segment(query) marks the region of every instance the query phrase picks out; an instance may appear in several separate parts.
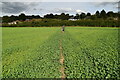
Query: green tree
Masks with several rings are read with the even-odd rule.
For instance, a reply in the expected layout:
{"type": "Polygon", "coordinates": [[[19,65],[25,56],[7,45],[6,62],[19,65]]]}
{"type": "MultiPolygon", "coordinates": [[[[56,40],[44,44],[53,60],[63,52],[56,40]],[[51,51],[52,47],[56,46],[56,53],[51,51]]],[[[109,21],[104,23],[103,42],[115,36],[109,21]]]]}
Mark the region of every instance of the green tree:
{"type": "Polygon", "coordinates": [[[59,17],[60,15],[55,14],[54,17],[55,19],[59,19],[59,17]]]}
{"type": "Polygon", "coordinates": [[[91,19],[93,20],[96,20],[97,18],[97,16],[95,15],[91,15],[91,19]]]}
{"type": "Polygon", "coordinates": [[[79,19],[80,17],[81,16],[77,13],[75,17],[75,19],[79,19]]]}
{"type": "Polygon", "coordinates": [[[87,16],[86,15],[85,13],[81,13],[80,16],[81,19],[83,19],[87,16]]]}
{"type": "Polygon", "coordinates": [[[45,18],[49,18],[53,19],[54,17],[55,16],[51,13],[52,14],[48,14],[43,17],[45,18]]]}
{"type": "Polygon", "coordinates": [[[27,16],[23,13],[22,12],[19,16],[19,20],[25,21],[26,17],[27,16]]]}
{"type": "Polygon", "coordinates": [[[87,13],[87,16],[91,16],[91,13],[87,13]]]}
{"type": "Polygon", "coordinates": [[[65,13],[61,13],[60,18],[60,19],[65,20],[67,20],[65,13]]]}
{"type": "Polygon", "coordinates": [[[114,12],[113,11],[109,11],[107,14],[108,17],[113,17],[114,16],[114,12]]]}
{"type": "Polygon", "coordinates": [[[98,11],[96,11],[95,16],[96,14],[97,18],[100,18],[100,12],[98,11]]]}
{"type": "Polygon", "coordinates": [[[69,14],[66,14],[66,19],[67,21],[70,17],[69,14]]]}
{"type": "Polygon", "coordinates": [[[11,21],[15,21],[18,20],[18,17],[13,15],[10,16],[11,21]]]}
{"type": "Polygon", "coordinates": [[[100,14],[100,17],[106,19],[107,18],[105,10],[102,10],[100,14]]]}
{"type": "Polygon", "coordinates": [[[9,16],[3,16],[2,21],[4,23],[12,22],[9,16]]]}

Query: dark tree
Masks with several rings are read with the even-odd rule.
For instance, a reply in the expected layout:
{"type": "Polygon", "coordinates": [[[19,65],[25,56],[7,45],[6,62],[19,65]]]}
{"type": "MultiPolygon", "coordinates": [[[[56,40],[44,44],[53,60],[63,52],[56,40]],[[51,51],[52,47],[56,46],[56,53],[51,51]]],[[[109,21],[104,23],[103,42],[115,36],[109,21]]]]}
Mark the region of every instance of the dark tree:
{"type": "Polygon", "coordinates": [[[54,18],[54,15],[52,13],[48,16],[51,18],[54,18]]]}
{"type": "Polygon", "coordinates": [[[21,13],[19,16],[19,20],[25,21],[26,19],[26,17],[24,13],[21,13]]]}
{"type": "Polygon", "coordinates": [[[54,18],[54,16],[51,12],[51,14],[48,14],[43,17],[45,18],[54,18]]]}
{"type": "Polygon", "coordinates": [[[81,13],[80,16],[81,19],[83,19],[87,16],[86,15],[85,13],[81,13]]]}
{"type": "Polygon", "coordinates": [[[61,13],[60,18],[60,19],[65,20],[66,18],[66,17],[65,13],[61,13]]]}
{"type": "Polygon", "coordinates": [[[3,23],[7,23],[12,21],[11,20],[9,16],[3,16],[2,21],[3,23]]]}
{"type": "Polygon", "coordinates": [[[55,14],[54,17],[55,19],[59,19],[59,17],[60,15],[55,14]]]}
{"type": "Polygon", "coordinates": [[[97,18],[100,18],[100,12],[98,11],[97,10],[95,14],[97,18]]]}
{"type": "Polygon", "coordinates": [[[42,18],[38,15],[36,15],[36,19],[42,18]]]}
{"type": "Polygon", "coordinates": [[[87,13],[87,16],[91,16],[91,13],[87,13]]]}
{"type": "Polygon", "coordinates": [[[106,14],[105,10],[102,10],[100,14],[100,17],[105,19],[107,17],[106,14]]]}
{"type": "Polygon", "coordinates": [[[18,20],[18,16],[11,15],[10,17],[11,21],[15,21],[18,20]]]}
{"type": "Polygon", "coordinates": [[[73,18],[78,19],[81,18],[79,17],[81,16],[77,13],[75,17],[73,18]]]}
{"type": "Polygon", "coordinates": [[[114,12],[113,11],[109,11],[107,14],[108,17],[113,17],[114,16],[114,12]]]}
{"type": "Polygon", "coordinates": [[[97,16],[95,15],[91,15],[91,20],[96,20],[97,18],[97,16]]]}
{"type": "Polygon", "coordinates": [[[66,19],[67,21],[70,17],[69,14],[66,14],[66,19]]]}

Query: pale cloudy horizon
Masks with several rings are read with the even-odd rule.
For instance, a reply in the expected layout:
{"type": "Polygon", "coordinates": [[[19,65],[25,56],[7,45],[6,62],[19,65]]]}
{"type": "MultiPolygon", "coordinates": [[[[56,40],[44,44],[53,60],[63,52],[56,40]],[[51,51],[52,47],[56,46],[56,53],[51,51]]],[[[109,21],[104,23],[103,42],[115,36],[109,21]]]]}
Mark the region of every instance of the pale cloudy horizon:
{"type": "Polygon", "coordinates": [[[102,2],[100,3],[105,2],[118,2],[120,0],[3,0],[5,1],[1,0],[0,1],[1,2],[102,2]]]}
{"type": "Polygon", "coordinates": [[[38,15],[43,16],[43,15],[52,13],[55,14],[67,13],[71,15],[75,15],[76,13],[80,13],[79,14],[83,12],[85,13],[89,12],[93,14],[98,10],[99,11],[103,10],[103,9],[107,12],[109,11],[118,12],[118,0],[109,0],[108,2],[108,0],[101,2],[97,1],[99,2],[91,2],[94,1],[96,0],[89,0],[90,2],[85,2],[86,0],[83,2],[75,2],[76,1],[77,1],[79,0],[75,0],[74,1],[74,2],[72,2],[73,0],[70,0],[67,3],[67,1],[65,2],[62,0],[60,0],[64,2],[52,2],[53,0],[49,1],[51,0],[38,0],[40,2],[31,2],[35,0],[30,0],[27,2],[25,1],[21,2],[18,0],[4,0],[4,2],[1,2],[0,6],[1,4],[2,6],[1,5],[2,9],[2,14],[0,16],[9,15],[19,15],[21,13],[25,13],[27,15],[38,15]],[[15,1],[17,2],[12,2],[15,1]]]}

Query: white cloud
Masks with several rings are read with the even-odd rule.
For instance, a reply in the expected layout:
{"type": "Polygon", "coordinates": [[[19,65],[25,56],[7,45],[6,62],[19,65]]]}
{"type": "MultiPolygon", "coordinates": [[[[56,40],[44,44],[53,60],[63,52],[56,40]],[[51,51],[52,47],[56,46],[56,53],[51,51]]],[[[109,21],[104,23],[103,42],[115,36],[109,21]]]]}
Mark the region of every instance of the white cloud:
{"type": "Polygon", "coordinates": [[[79,9],[66,8],[54,8],[54,9],[49,11],[49,13],[55,13],[59,14],[62,13],[75,13],[73,14],[79,13],[77,14],[84,13],[88,13],[84,11],[79,9]]]}
{"type": "Polygon", "coordinates": [[[28,2],[29,3],[25,2],[2,2],[2,12],[5,13],[19,13],[23,11],[25,11],[32,8],[33,6],[34,8],[37,4],[38,3],[34,3],[28,2]]]}
{"type": "Polygon", "coordinates": [[[77,8],[76,13],[80,13],[78,14],[82,13],[86,13],[86,12],[78,9],[77,8]]]}
{"type": "Polygon", "coordinates": [[[71,8],[56,8],[52,10],[49,12],[60,13],[72,12],[75,11],[71,8]]]}
{"type": "Polygon", "coordinates": [[[102,6],[113,5],[117,5],[119,3],[117,2],[94,2],[93,5],[98,6],[102,6]]]}
{"type": "Polygon", "coordinates": [[[1,0],[0,1],[1,2],[116,2],[117,1],[118,2],[120,0],[3,0],[5,1],[1,0]]]}
{"type": "MultiPolygon", "coordinates": [[[[11,4],[9,3],[11,5],[6,4],[2,4],[5,6],[2,6],[3,8],[4,9],[0,12],[8,13],[17,14],[22,12],[26,12],[28,14],[39,14],[50,13],[54,13],[52,14],[57,13],[57,14],[61,13],[65,13],[74,14],[79,13],[79,14],[83,12],[86,13],[87,11],[92,12],[94,12],[91,10],[99,9],[101,7],[105,7],[103,8],[107,7],[107,8],[111,5],[115,8],[117,4],[116,4],[113,6],[112,4],[116,1],[118,0],[99,0],[101,1],[95,0],[66,0],[68,1],[64,0],[65,1],[61,0],[4,0],[5,3],[5,1],[10,2],[20,2],[20,4],[15,3],[11,4]],[[87,5],[84,3],[83,4],[82,6],[82,1],[83,2],[88,2],[87,3],[88,5],[87,5]],[[92,9],[91,7],[89,11],[89,7],[90,5],[94,6],[93,7],[92,9]],[[56,4],[57,3],[48,3],[50,2],[52,1],[55,2],[59,2],[56,4]],[[79,3],[77,4],[73,2],[77,2],[75,1],[81,2],[79,5],[79,3]],[[58,3],[60,2],[72,2],[70,3],[58,3]],[[49,2],[47,3],[43,3],[46,2],[44,1],[49,2]],[[96,7],[96,5],[98,6],[99,4],[99,7],[96,7]],[[103,6],[105,5],[110,5],[108,6],[103,6]],[[90,3],[89,5],[88,3],[90,2],[90,3]],[[92,2],[93,4],[91,4],[92,2]]],[[[1,6],[2,3],[0,5],[1,6]]],[[[3,3],[3,0],[2,1],[3,3]]]]}

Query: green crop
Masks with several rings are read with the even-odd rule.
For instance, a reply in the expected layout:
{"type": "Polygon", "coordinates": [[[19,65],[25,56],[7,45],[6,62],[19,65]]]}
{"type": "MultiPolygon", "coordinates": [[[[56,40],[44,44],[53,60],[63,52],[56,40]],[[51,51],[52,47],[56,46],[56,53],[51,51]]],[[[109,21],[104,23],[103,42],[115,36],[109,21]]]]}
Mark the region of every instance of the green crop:
{"type": "Polygon", "coordinates": [[[119,58],[118,53],[118,47],[119,49],[118,42],[118,28],[111,28],[103,27],[105,28],[85,27],[66,27],[64,33],[62,33],[60,28],[58,27],[54,28],[56,27],[49,28],[51,27],[44,27],[40,28],[36,27],[35,28],[27,27],[29,28],[22,27],[24,28],[4,28],[2,29],[3,33],[2,42],[2,70],[3,78],[61,78],[61,74],[60,69],[61,65],[59,59],[60,61],[60,40],[61,42],[62,52],[64,56],[64,61],[63,65],[65,69],[66,78],[101,78],[105,79],[110,78],[116,78],[116,79],[120,78],[119,73],[119,67],[120,65],[118,61],[119,58]]]}
{"type": "Polygon", "coordinates": [[[60,77],[59,66],[59,46],[58,42],[59,36],[57,36],[59,28],[3,28],[3,52],[2,56],[3,60],[2,59],[3,65],[3,77],[6,78],[49,78],[47,77],[51,78],[60,77]]]}
{"type": "Polygon", "coordinates": [[[65,64],[64,64],[66,68],[65,68],[66,70],[65,71],[67,75],[67,78],[116,78],[120,77],[119,75],[119,71],[118,54],[118,29],[112,28],[81,28],[77,27],[79,28],[67,28],[65,34],[64,33],[62,40],[63,38],[63,44],[64,52],[63,52],[65,56],[65,64]]]}

